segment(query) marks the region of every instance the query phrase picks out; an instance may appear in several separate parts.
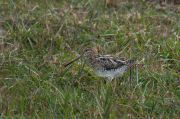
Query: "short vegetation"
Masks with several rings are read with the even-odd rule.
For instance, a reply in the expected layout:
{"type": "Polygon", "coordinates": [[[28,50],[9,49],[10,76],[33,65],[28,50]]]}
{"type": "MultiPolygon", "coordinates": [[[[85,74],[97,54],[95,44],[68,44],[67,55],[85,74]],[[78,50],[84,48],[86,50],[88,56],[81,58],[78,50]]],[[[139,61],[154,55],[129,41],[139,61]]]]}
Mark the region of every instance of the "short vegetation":
{"type": "Polygon", "coordinates": [[[153,0],[143,1],[145,0],[63,0],[0,0],[0,9],[0,118],[59,118],[109,118],[114,119],[119,118],[123,119],[146,118],[176,119],[180,118],[180,4],[153,2],[153,0]],[[118,77],[112,82],[108,82],[106,77],[98,77],[91,69],[85,57],[67,67],[62,66],[66,63],[79,56],[85,47],[93,47],[101,54],[116,54],[121,57],[125,57],[129,59],[136,59],[140,61],[144,58],[144,68],[136,68],[132,70],[132,84],[131,89],[129,85],[130,71],[125,72],[123,76],[118,77]],[[112,87],[116,89],[112,92],[112,87]]]}

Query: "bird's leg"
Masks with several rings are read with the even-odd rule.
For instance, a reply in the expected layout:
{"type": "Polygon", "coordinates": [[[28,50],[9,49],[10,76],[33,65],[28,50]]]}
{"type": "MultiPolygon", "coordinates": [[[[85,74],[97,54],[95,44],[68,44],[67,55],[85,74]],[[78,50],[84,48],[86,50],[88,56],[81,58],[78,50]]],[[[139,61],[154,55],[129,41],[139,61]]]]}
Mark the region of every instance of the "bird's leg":
{"type": "Polygon", "coordinates": [[[116,83],[116,78],[114,76],[113,80],[114,79],[113,83],[112,87],[113,85],[113,93],[115,94],[116,85],[117,81],[116,83]]]}
{"type": "Polygon", "coordinates": [[[130,69],[130,82],[129,80],[130,84],[130,88],[131,90],[131,86],[132,76],[132,69],[130,69]]]}
{"type": "Polygon", "coordinates": [[[111,83],[111,88],[114,94],[115,93],[115,88],[116,88],[116,80],[114,81],[114,79],[115,77],[108,77],[108,79],[110,82],[111,83]],[[114,81],[114,82],[113,81],[114,81]]]}
{"type": "Polygon", "coordinates": [[[108,76],[108,80],[111,81],[112,79],[112,77],[108,76]]]}

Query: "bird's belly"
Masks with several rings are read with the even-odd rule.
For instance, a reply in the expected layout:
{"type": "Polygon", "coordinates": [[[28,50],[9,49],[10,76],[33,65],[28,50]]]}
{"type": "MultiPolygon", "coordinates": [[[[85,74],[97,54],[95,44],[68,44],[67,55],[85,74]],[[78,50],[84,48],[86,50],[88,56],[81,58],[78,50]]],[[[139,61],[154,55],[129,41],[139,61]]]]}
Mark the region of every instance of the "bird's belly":
{"type": "Polygon", "coordinates": [[[122,75],[126,69],[128,67],[124,66],[123,67],[115,69],[105,70],[102,69],[101,71],[101,69],[95,72],[98,74],[98,75],[108,77],[115,77],[119,75],[122,75]]]}

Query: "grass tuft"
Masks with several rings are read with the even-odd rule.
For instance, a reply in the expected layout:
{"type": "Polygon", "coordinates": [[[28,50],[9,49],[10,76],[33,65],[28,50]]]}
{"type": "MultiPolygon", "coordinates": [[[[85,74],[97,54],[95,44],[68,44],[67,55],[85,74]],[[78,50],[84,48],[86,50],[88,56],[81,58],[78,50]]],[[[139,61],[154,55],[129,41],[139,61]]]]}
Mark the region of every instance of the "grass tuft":
{"type": "Polygon", "coordinates": [[[180,28],[179,24],[180,18],[178,7],[179,3],[175,0],[172,4],[160,1],[156,4],[142,0],[132,1],[128,0],[124,1],[120,0],[103,1],[103,0],[96,1],[72,0],[66,1],[48,0],[44,1],[40,0],[25,1],[1,0],[0,3],[0,80],[0,118],[111,118],[180,118],[180,112],[180,56],[179,52],[180,46],[180,28]],[[121,57],[125,57],[129,59],[136,59],[145,63],[145,67],[132,70],[133,75],[132,88],[129,87],[129,70],[121,77],[117,77],[114,83],[107,82],[105,77],[98,77],[91,69],[84,57],[66,68],[62,65],[69,61],[80,55],[84,47],[95,47],[100,54],[116,54],[121,57]],[[115,89],[113,92],[112,87],[115,89]],[[116,84],[115,88],[113,84],[116,84]]]}

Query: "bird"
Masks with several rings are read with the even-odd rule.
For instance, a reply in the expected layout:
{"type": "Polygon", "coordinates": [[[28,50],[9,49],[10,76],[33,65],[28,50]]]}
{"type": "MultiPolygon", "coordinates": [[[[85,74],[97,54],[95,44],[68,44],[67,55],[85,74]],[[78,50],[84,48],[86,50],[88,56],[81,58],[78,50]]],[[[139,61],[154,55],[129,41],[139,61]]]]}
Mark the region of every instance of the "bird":
{"type": "Polygon", "coordinates": [[[104,55],[98,54],[98,52],[93,48],[85,48],[80,56],[74,59],[68,63],[64,64],[64,67],[66,67],[74,62],[79,59],[83,57],[86,57],[88,60],[91,67],[94,72],[100,76],[102,76],[107,77],[109,81],[111,81],[116,77],[123,74],[125,71],[136,67],[141,67],[145,65],[142,63],[138,63],[137,60],[133,59],[127,59],[123,57],[119,57],[116,55],[104,55]]]}

